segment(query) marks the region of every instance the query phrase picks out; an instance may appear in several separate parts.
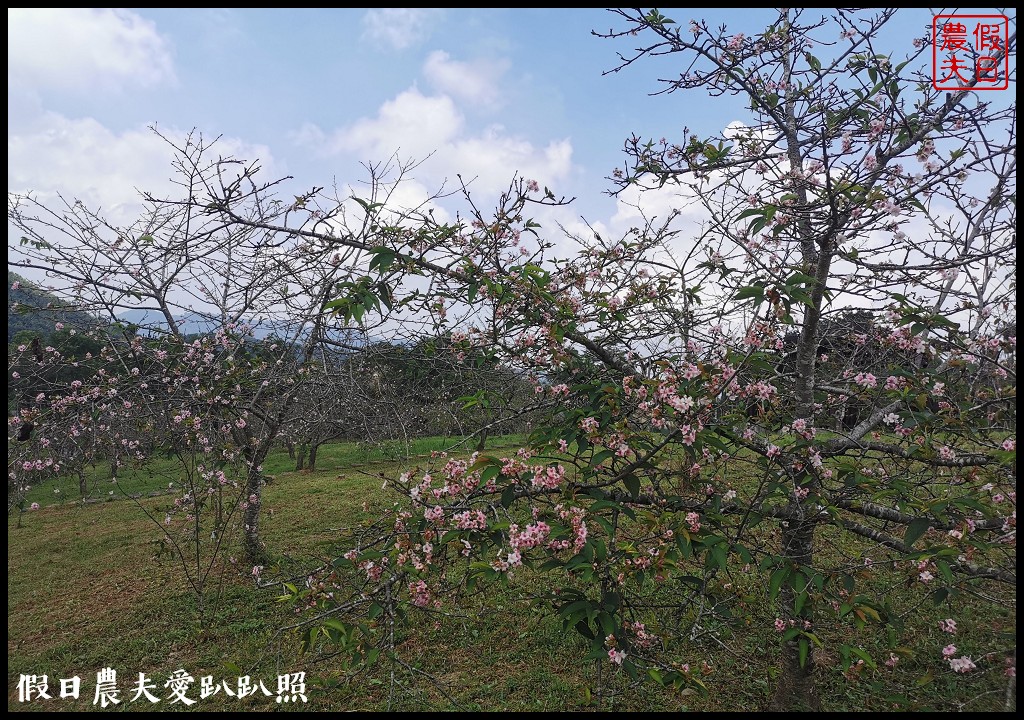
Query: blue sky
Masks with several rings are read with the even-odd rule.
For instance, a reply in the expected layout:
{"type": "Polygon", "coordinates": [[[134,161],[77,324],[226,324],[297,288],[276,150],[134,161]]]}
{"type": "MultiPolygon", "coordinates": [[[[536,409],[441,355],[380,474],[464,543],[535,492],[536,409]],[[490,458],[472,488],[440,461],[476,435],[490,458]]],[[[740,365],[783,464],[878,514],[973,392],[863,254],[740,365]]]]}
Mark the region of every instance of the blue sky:
{"type": "MultiPolygon", "coordinates": [[[[458,173],[478,178],[474,188],[487,198],[518,172],[578,201],[558,219],[580,217],[614,229],[622,211],[603,192],[627,135],[678,137],[684,125],[709,135],[745,115],[739,101],[696,94],[650,97],[659,77],[681,72],[673,63],[644,61],[618,74],[603,75],[632,44],[593,38],[591,31],[620,27],[611,13],[598,9],[473,9],[229,10],[221,9],[45,10],[9,9],[9,190],[80,196],[87,203],[130,214],[135,188],[158,189],[169,175],[168,152],[145,128],[154,122],[171,134],[196,128],[208,136],[224,135],[223,150],[249,159],[260,157],[270,176],[295,175],[300,186],[355,183],[364,178],[359,162],[383,160],[395,150],[404,158],[436,154],[416,174],[423,193],[458,173]]],[[[762,31],[775,12],[763,10],[666,9],[661,12],[683,24],[694,18],[750,35],[762,31]]],[[[932,13],[919,9],[899,21],[887,38],[897,53],[924,32],[932,13]]]]}

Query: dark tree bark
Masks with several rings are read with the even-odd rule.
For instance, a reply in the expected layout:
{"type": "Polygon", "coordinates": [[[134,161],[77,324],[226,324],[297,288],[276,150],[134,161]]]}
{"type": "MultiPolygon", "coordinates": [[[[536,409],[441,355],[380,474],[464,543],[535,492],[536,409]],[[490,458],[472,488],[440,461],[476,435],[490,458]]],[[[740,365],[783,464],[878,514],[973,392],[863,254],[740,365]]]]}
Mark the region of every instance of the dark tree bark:
{"type": "Polygon", "coordinates": [[[316,466],[318,450],[320,446],[320,443],[316,441],[311,441],[309,448],[308,455],[307,470],[311,472],[315,470],[316,466]]]}

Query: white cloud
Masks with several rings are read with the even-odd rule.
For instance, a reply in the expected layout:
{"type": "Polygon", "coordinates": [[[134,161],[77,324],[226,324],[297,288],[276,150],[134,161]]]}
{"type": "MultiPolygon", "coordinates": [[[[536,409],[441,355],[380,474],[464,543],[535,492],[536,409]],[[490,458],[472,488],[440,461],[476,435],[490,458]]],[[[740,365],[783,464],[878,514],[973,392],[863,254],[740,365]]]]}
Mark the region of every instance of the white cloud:
{"type": "Polygon", "coordinates": [[[528,179],[534,179],[543,185],[557,186],[558,182],[567,178],[572,169],[572,145],[569,139],[550,141],[542,148],[523,138],[507,134],[503,126],[495,125],[486,129],[482,134],[458,140],[442,150],[440,154],[450,167],[454,168],[467,180],[473,180],[483,190],[489,193],[498,191],[507,186],[514,172],[528,179]]]}
{"type": "MultiPolygon", "coordinates": [[[[45,204],[56,203],[58,192],[68,201],[79,199],[92,210],[103,209],[102,214],[115,224],[124,225],[134,221],[142,207],[139,191],[174,194],[181,191],[170,184],[173,149],[146,127],[115,133],[92,118],[71,119],[50,111],[39,116],[32,131],[8,135],[8,192],[17,193],[32,192],[37,199],[45,204]]],[[[221,138],[216,147],[216,154],[252,160],[259,158],[268,178],[274,175],[273,160],[267,147],[247,144],[235,138],[221,138]]],[[[180,145],[184,140],[184,132],[168,131],[166,135],[180,145]]]]}
{"type": "Polygon", "coordinates": [[[399,8],[369,9],[362,18],[363,30],[363,37],[372,41],[386,44],[397,51],[419,44],[429,36],[442,13],[441,9],[399,8]]]}
{"type": "Polygon", "coordinates": [[[393,222],[400,222],[403,215],[410,212],[414,216],[431,214],[438,223],[447,223],[453,218],[443,207],[439,205],[436,198],[432,197],[431,190],[422,183],[414,179],[406,179],[392,187],[384,199],[386,207],[395,211],[393,218],[393,222]]]}
{"type": "Polygon", "coordinates": [[[316,148],[326,144],[328,139],[325,133],[320,127],[313,123],[305,122],[296,130],[289,131],[286,136],[288,140],[294,144],[307,147],[316,148]]]}
{"type": "Polygon", "coordinates": [[[71,8],[58,9],[8,8],[8,84],[44,89],[72,90],[84,93],[119,90],[125,87],[150,87],[174,80],[174,70],[169,43],[158,33],[154,24],[127,10],[71,8]]]}
{"type": "Polygon", "coordinates": [[[505,60],[478,59],[471,62],[453,60],[446,51],[436,50],[430,54],[424,64],[423,74],[435,89],[465,102],[492,108],[500,106],[503,98],[500,85],[502,76],[509,67],[509,62],[505,60]]]}
{"type": "Polygon", "coordinates": [[[691,230],[695,231],[700,222],[707,218],[707,210],[700,205],[697,191],[689,185],[669,183],[659,188],[642,188],[637,185],[630,185],[616,197],[616,212],[609,222],[614,231],[623,233],[634,227],[643,228],[647,221],[663,222],[673,214],[677,214],[677,223],[686,222],[691,224],[691,230]]]}
{"type": "Polygon", "coordinates": [[[502,125],[492,125],[478,132],[469,131],[464,115],[449,95],[425,95],[413,87],[384,103],[374,117],[365,117],[331,132],[307,123],[291,134],[291,139],[326,154],[347,154],[360,161],[381,162],[395,155],[402,161],[427,159],[417,170],[417,178],[433,183],[436,189],[446,180],[453,180],[458,173],[478,191],[492,193],[505,189],[515,174],[557,188],[557,183],[571,175],[573,146],[569,139],[552,140],[541,146],[526,138],[510,133],[502,125]]]}
{"type": "MultiPolygon", "coordinates": [[[[449,143],[460,133],[464,126],[464,119],[451,98],[445,95],[425,96],[414,87],[401,93],[383,104],[374,118],[363,118],[335,133],[328,141],[328,152],[347,152],[360,155],[359,160],[383,160],[399,150],[401,155],[422,158],[449,143]]],[[[306,137],[315,137],[315,131],[307,125],[304,132],[306,137]]]]}

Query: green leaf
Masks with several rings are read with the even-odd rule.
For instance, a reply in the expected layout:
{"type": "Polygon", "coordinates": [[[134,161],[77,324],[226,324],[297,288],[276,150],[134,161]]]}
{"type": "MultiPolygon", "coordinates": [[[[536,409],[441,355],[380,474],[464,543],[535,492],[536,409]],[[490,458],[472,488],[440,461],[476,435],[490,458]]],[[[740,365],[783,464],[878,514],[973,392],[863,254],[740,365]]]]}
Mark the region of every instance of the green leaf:
{"type": "Polygon", "coordinates": [[[816,282],[815,278],[804,273],[797,271],[788,277],[785,283],[787,286],[812,284],[816,282]]]}
{"type": "Polygon", "coordinates": [[[581,619],[574,626],[577,632],[589,639],[593,640],[596,636],[585,619],[581,619]]]}
{"type": "Polygon", "coordinates": [[[794,600],[794,611],[796,614],[800,613],[808,598],[808,594],[805,590],[797,594],[794,600]]]}
{"type": "Polygon", "coordinates": [[[925,518],[915,518],[907,527],[904,538],[904,542],[908,547],[912,547],[915,541],[923,535],[928,529],[930,525],[929,519],[925,518]]]}
{"type": "Polygon", "coordinates": [[[736,301],[752,298],[756,299],[758,303],[764,299],[764,287],[753,285],[739,288],[734,298],[736,301]]]}
{"type": "Polygon", "coordinates": [[[782,584],[790,572],[790,568],[787,566],[782,566],[773,572],[770,578],[769,587],[769,597],[773,600],[777,598],[782,584]]]}
{"type": "Polygon", "coordinates": [[[595,467],[601,464],[605,460],[615,455],[610,449],[604,449],[594,454],[589,466],[595,467]]]}
{"type": "Polygon", "coordinates": [[[877,622],[881,622],[881,618],[878,612],[875,608],[865,605],[859,605],[855,608],[866,616],[872,619],[877,622]]]}
{"type": "Polygon", "coordinates": [[[788,297],[810,307],[813,306],[813,300],[808,293],[801,289],[787,287],[786,289],[788,297]]]}
{"type": "Polygon", "coordinates": [[[872,668],[876,668],[876,664],[871,655],[861,648],[850,646],[850,653],[864,660],[867,665],[872,668]]]}
{"type": "Polygon", "coordinates": [[[349,629],[347,625],[335,618],[328,618],[323,621],[322,625],[328,628],[335,629],[343,633],[347,633],[349,629]]]}
{"type": "Polygon", "coordinates": [[[640,493],[640,482],[636,475],[632,474],[632,473],[623,478],[623,482],[627,490],[634,499],[638,497],[640,493]]]}
{"type": "Polygon", "coordinates": [[[384,247],[378,247],[368,251],[374,255],[369,264],[369,270],[372,271],[376,268],[382,275],[389,269],[396,257],[396,252],[390,248],[384,247]]]}
{"type": "Polygon", "coordinates": [[[515,499],[515,487],[512,484],[504,489],[501,495],[501,503],[504,508],[509,508],[513,503],[515,499]]]}

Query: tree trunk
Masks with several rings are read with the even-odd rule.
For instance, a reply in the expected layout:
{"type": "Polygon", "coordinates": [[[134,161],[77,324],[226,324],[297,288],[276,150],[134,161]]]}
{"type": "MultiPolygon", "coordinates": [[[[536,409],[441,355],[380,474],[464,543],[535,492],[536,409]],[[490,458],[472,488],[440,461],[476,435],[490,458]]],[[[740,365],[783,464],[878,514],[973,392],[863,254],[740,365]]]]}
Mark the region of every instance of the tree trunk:
{"type": "Polygon", "coordinates": [[[308,453],[307,471],[311,472],[315,470],[318,450],[320,445],[320,443],[316,441],[311,441],[308,453]]]}
{"type": "Polygon", "coordinates": [[[266,560],[266,550],[260,536],[259,527],[260,510],[264,478],[261,467],[269,448],[268,444],[264,443],[251,453],[246,481],[245,508],[243,512],[243,550],[246,561],[255,566],[264,564],[266,560]]]}
{"type": "MultiPolygon", "coordinates": [[[[798,217],[796,225],[804,273],[814,276],[814,283],[809,286],[810,302],[805,306],[796,353],[795,416],[813,423],[815,416],[815,390],[819,327],[833,251],[831,239],[816,234],[807,216],[798,217]]],[[[808,641],[802,664],[800,660],[799,637],[783,645],[779,679],[771,704],[772,710],[819,710],[820,702],[813,677],[814,659],[813,647],[808,641]]],[[[816,524],[804,518],[814,512],[812,501],[794,497],[790,504],[794,512],[781,529],[781,555],[796,569],[811,568],[816,524]]],[[[787,157],[792,168],[802,168],[804,163],[797,123],[797,96],[792,83],[787,82],[784,135],[787,157]]],[[[796,612],[794,582],[787,582],[783,584],[781,599],[784,610],[792,620],[813,622],[814,610],[812,602],[803,602],[800,612],[796,612]]],[[[812,496],[817,494],[818,480],[814,474],[796,472],[792,474],[812,496]]],[[[789,82],[792,58],[803,49],[786,47],[783,63],[785,79],[789,82]]],[[[798,183],[794,189],[799,207],[809,207],[807,184],[798,183]]]]}
{"type": "Polygon", "coordinates": [[[308,446],[304,443],[299,446],[297,451],[295,454],[295,458],[296,462],[295,467],[296,472],[303,470],[305,466],[307,447],[308,446]]]}
{"type": "MultiPolygon", "coordinates": [[[[818,343],[818,330],[824,289],[831,260],[825,251],[819,255],[805,249],[806,265],[814,268],[818,284],[811,290],[812,302],[806,309],[797,350],[797,376],[795,382],[796,416],[813,423],[815,416],[814,392],[816,380],[816,359],[818,343]]],[[[814,647],[805,637],[805,653],[801,664],[799,637],[783,644],[779,681],[770,705],[774,711],[797,710],[820,711],[820,698],[817,692],[814,677],[814,647]]],[[[804,570],[809,584],[813,558],[816,522],[805,518],[815,513],[814,503],[809,498],[799,499],[794,497],[790,504],[793,511],[791,518],[781,529],[781,555],[796,569],[804,570]]],[[[792,582],[785,582],[782,587],[781,600],[784,610],[792,620],[813,622],[814,614],[813,602],[806,599],[797,613],[795,602],[797,595],[792,582]]],[[[795,481],[813,497],[818,492],[819,482],[816,474],[796,471],[791,474],[795,481]]]]}
{"type": "Polygon", "coordinates": [[[294,461],[296,459],[295,446],[293,442],[286,442],[286,446],[288,453],[289,459],[294,461]]]}
{"type": "MultiPolygon", "coordinates": [[[[821,711],[820,698],[817,692],[814,676],[813,646],[804,638],[807,649],[802,665],[800,657],[800,646],[798,638],[783,644],[779,679],[770,704],[770,710],[774,712],[789,711],[821,711]]],[[[810,567],[813,557],[813,543],[815,527],[813,522],[794,520],[783,526],[781,534],[782,554],[798,568],[810,567]]],[[[804,605],[802,614],[798,615],[793,611],[796,595],[792,584],[786,583],[782,587],[781,601],[783,609],[793,612],[793,617],[798,622],[811,618],[811,606],[809,602],[804,605]]]]}

